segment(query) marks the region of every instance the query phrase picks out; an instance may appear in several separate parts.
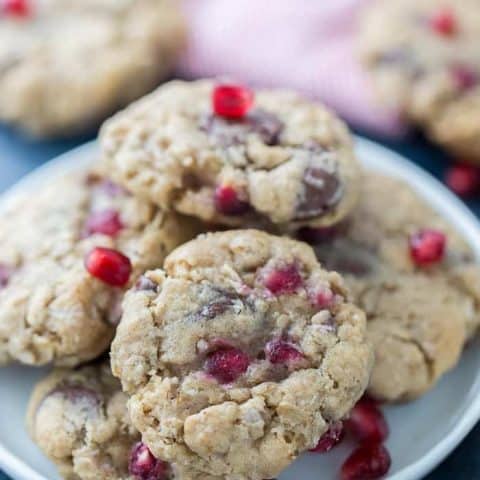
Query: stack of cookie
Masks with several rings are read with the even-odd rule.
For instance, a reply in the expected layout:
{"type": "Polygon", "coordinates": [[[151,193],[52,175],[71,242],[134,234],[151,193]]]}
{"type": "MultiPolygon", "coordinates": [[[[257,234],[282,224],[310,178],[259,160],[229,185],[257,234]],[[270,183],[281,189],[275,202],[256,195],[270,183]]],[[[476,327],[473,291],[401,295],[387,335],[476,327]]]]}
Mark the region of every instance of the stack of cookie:
{"type": "MultiPolygon", "coordinates": [[[[470,251],[459,236],[405,184],[361,169],[353,152],[352,138],[343,123],[325,108],[286,91],[253,91],[237,85],[201,81],[169,83],[106,122],[100,134],[101,158],[88,171],[51,181],[31,197],[17,199],[3,217],[1,238],[0,361],[16,361],[35,366],[50,363],[60,367],[34,388],[28,414],[29,434],[68,479],[142,480],[197,479],[261,480],[278,476],[293,460],[337,429],[366,390],[377,399],[390,402],[411,400],[428,391],[445,372],[454,366],[479,321],[480,277],[470,251]]],[[[344,479],[363,478],[351,475],[353,459],[344,471],[344,479]]]]}

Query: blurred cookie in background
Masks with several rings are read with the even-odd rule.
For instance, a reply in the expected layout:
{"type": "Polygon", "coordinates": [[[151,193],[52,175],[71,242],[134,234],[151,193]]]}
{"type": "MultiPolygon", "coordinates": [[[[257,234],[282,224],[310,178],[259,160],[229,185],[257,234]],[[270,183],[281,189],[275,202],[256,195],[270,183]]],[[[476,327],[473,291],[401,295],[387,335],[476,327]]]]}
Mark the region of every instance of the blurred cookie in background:
{"type": "Polygon", "coordinates": [[[176,2],[168,0],[28,0],[0,0],[0,121],[17,126],[31,135],[45,137],[73,135],[94,129],[106,116],[152,89],[163,79],[169,75],[185,40],[184,24],[176,2]]]}
{"type": "Polygon", "coordinates": [[[480,3],[476,0],[449,1],[441,0],[385,0],[373,2],[362,19],[360,38],[362,59],[370,72],[381,99],[387,104],[399,108],[408,118],[422,126],[431,138],[454,153],[462,156],[462,160],[480,164],[480,3]]]}

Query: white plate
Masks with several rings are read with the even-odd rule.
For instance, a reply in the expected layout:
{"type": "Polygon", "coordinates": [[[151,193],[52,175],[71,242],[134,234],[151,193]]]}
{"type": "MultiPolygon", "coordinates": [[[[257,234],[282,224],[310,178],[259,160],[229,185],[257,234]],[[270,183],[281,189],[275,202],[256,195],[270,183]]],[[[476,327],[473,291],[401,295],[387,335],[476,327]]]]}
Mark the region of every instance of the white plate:
{"type": "MultiPolygon", "coordinates": [[[[436,388],[417,401],[403,406],[396,406],[385,408],[391,431],[387,444],[394,460],[388,479],[393,480],[416,480],[424,476],[452,451],[471,429],[480,417],[480,348],[474,343],[466,351],[459,366],[443,378],[436,388]]],[[[0,466],[16,480],[50,480],[59,478],[54,468],[41,454],[28,438],[24,428],[24,412],[33,383],[44,374],[44,370],[15,366],[0,369],[0,466]]],[[[370,169],[404,179],[423,196],[458,229],[472,246],[480,261],[480,225],[476,218],[459,200],[428,174],[397,154],[364,139],[357,139],[357,151],[365,166],[370,169]]],[[[87,144],[56,159],[29,175],[1,198],[0,207],[4,207],[11,197],[21,192],[33,192],[37,183],[82,166],[90,161],[95,153],[95,144],[87,144]]],[[[342,444],[327,455],[305,454],[280,476],[280,480],[301,480],[335,479],[340,465],[351,449],[351,445],[342,444]]]]}

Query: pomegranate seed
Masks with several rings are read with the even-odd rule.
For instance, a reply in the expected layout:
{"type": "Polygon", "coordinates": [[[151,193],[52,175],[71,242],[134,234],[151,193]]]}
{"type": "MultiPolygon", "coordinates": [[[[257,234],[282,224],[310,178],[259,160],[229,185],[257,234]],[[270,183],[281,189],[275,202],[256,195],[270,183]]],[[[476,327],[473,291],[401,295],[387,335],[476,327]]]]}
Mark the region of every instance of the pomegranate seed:
{"type": "Polygon", "coordinates": [[[132,449],[129,461],[129,473],[137,479],[140,480],[166,480],[168,474],[169,466],[166,462],[156,459],[145,444],[139,441],[132,449]]]}
{"type": "Polygon", "coordinates": [[[323,434],[319,440],[316,446],[309,451],[316,453],[325,453],[329,451],[334,447],[341,442],[344,437],[345,433],[342,421],[337,421],[330,425],[328,431],[323,434]]]}
{"type": "Polygon", "coordinates": [[[128,283],[132,269],[131,263],[128,257],[117,251],[112,249],[101,247],[96,247],[88,253],[85,258],[85,266],[88,272],[93,276],[110,285],[119,287],[124,286],[128,283]]]}
{"type": "Polygon", "coordinates": [[[419,266],[427,266],[441,261],[445,253],[446,239],[445,234],[437,230],[429,229],[423,229],[410,236],[409,241],[410,254],[414,263],[419,266]]]}
{"type": "Polygon", "coordinates": [[[302,278],[298,269],[293,263],[284,267],[272,270],[265,276],[264,281],[266,288],[276,295],[292,293],[298,289],[303,283],[302,278]]]}
{"type": "Polygon", "coordinates": [[[457,29],[457,23],[455,15],[452,9],[448,8],[444,8],[434,13],[430,18],[429,22],[430,26],[434,32],[442,36],[451,37],[456,33],[457,29]]]}
{"type": "Polygon", "coordinates": [[[249,363],[249,359],[247,355],[239,349],[232,348],[218,350],[209,354],[205,362],[204,368],[206,372],[216,378],[221,383],[229,383],[234,381],[248,369],[249,363]]]}
{"type": "Polygon", "coordinates": [[[290,343],[284,340],[273,340],[268,342],[265,348],[265,353],[267,358],[270,362],[275,364],[284,363],[289,363],[294,361],[303,359],[304,357],[302,353],[298,350],[290,343]]]}
{"type": "Polygon", "coordinates": [[[0,264],[0,288],[2,288],[6,287],[8,283],[13,272],[13,268],[5,264],[0,264]]]}
{"type": "Polygon", "coordinates": [[[254,99],[254,95],[252,91],[244,86],[231,84],[221,84],[214,87],[212,102],[213,100],[213,109],[216,114],[223,117],[234,119],[238,119],[243,117],[246,115],[253,105],[254,99]]]}
{"type": "Polygon", "coordinates": [[[388,450],[380,443],[366,443],[354,450],[344,463],[341,469],[341,480],[372,480],[380,478],[387,473],[391,465],[391,459],[388,450]]]}
{"type": "Polygon", "coordinates": [[[87,235],[90,235],[98,233],[114,237],[124,228],[124,226],[120,219],[118,212],[112,209],[108,209],[102,211],[94,212],[88,217],[86,224],[86,231],[87,235]]]}
{"type": "Polygon", "coordinates": [[[231,186],[227,185],[221,185],[216,188],[214,196],[214,200],[217,211],[223,214],[228,215],[241,215],[245,213],[249,210],[249,203],[239,198],[238,192],[231,186]]]}
{"type": "Polygon", "coordinates": [[[30,4],[28,0],[0,0],[0,12],[6,15],[16,17],[23,18],[29,16],[31,9],[30,4]]]}
{"type": "Polygon", "coordinates": [[[335,296],[331,289],[327,287],[323,287],[314,292],[313,297],[313,303],[316,308],[321,309],[327,309],[331,307],[334,301],[335,296]]]}
{"type": "Polygon", "coordinates": [[[455,86],[458,90],[463,91],[467,91],[471,89],[477,85],[479,78],[476,72],[470,68],[466,66],[462,65],[454,65],[450,67],[450,74],[453,80],[455,86]]]}
{"type": "Polygon", "coordinates": [[[480,190],[480,170],[476,167],[469,165],[463,165],[459,164],[453,166],[448,169],[445,175],[445,181],[449,188],[459,196],[468,196],[480,190]]]}
{"type": "Polygon", "coordinates": [[[388,437],[389,431],[388,425],[382,412],[374,401],[366,397],[364,397],[358,402],[352,410],[350,417],[346,422],[346,428],[360,441],[382,442],[388,437]]]}

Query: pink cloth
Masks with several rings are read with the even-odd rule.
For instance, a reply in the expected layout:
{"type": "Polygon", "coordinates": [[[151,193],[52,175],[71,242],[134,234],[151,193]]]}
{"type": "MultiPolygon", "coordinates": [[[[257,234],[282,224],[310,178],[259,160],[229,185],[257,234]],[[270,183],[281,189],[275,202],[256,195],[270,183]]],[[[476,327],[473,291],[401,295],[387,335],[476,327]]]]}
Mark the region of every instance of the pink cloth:
{"type": "Polygon", "coordinates": [[[397,112],[388,111],[376,101],[367,77],[355,58],[355,27],[358,13],[368,0],[184,0],[184,8],[190,27],[190,37],[189,48],[182,61],[181,72],[188,77],[205,77],[226,75],[256,86],[279,86],[295,88],[315,98],[321,99],[353,125],[383,135],[398,136],[406,132],[397,112]]]}

